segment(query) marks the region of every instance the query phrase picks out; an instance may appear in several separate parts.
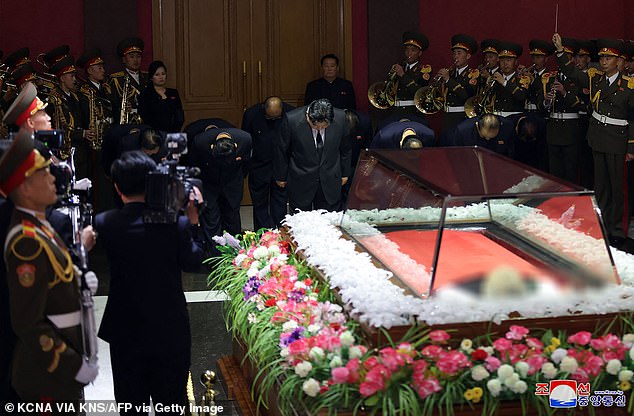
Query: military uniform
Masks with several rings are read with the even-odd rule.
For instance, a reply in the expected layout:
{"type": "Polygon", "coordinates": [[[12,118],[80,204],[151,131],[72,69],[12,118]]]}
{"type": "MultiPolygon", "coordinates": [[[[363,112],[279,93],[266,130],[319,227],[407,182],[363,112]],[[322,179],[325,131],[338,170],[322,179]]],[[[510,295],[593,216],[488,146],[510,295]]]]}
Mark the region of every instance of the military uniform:
{"type": "MultiPolygon", "coordinates": [[[[431,65],[421,63],[418,61],[409,65],[404,61],[402,65],[404,72],[403,76],[398,79],[398,84],[396,94],[396,101],[393,109],[393,113],[402,114],[409,114],[417,112],[413,99],[416,92],[420,88],[428,85],[432,69],[431,65]]],[[[413,32],[405,32],[402,37],[404,46],[411,45],[416,47],[423,51],[428,48],[429,42],[426,36],[422,34],[413,32]]]]}
{"type": "MultiPolygon", "coordinates": [[[[477,88],[477,93],[478,95],[482,93],[484,88],[487,86],[488,76],[492,76],[494,74],[499,71],[499,64],[492,68],[487,67],[489,64],[485,62],[479,69],[479,76],[477,88]],[[488,74],[489,75],[485,75],[484,68],[488,74]]],[[[495,39],[484,39],[480,44],[480,48],[483,55],[490,54],[499,55],[498,46],[499,41],[495,39]]]]}
{"type": "MultiPolygon", "coordinates": [[[[579,98],[579,86],[576,81],[557,72],[548,72],[541,75],[540,82],[542,87],[539,91],[538,100],[539,108],[549,114],[547,125],[547,134],[549,169],[553,175],[571,182],[577,182],[578,174],[578,159],[581,140],[579,132],[579,110],[583,109],[583,104],[579,98]],[[566,93],[565,97],[557,92],[555,98],[552,102],[546,100],[545,96],[552,90],[552,86],[557,81],[562,83],[566,93]]],[[[564,49],[570,58],[574,52],[575,42],[571,39],[564,39],[564,49]]]]}
{"type": "MultiPolygon", "coordinates": [[[[579,88],[578,96],[583,106],[578,110],[579,118],[579,137],[582,139],[579,147],[579,183],[587,189],[593,189],[594,185],[594,177],[592,151],[586,139],[589,123],[589,118],[592,111],[590,104],[588,88],[579,88]]],[[[577,47],[574,54],[579,56],[586,55],[591,57],[595,54],[593,42],[581,40],[576,40],[577,47]]],[[[587,74],[588,68],[581,70],[587,74]]]]}
{"type": "MultiPolygon", "coordinates": [[[[516,70],[511,74],[505,75],[505,85],[496,82],[493,87],[494,99],[494,114],[505,117],[514,116],[518,116],[523,113],[525,103],[528,93],[528,88],[530,81],[530,77],[523,75],[519,75],[516,70]]],[[[519,45],[509,42],[499,42],[499,54],[500,58],[509,57],[514,58],[518,58],[522,53],[523,48],[519,45]]]]}
{"type": "MultiPolygon", "coordinates": [[[[116,72],[110,75],[109,85],[112,91],[112,98],[114,122],[118,124],[141,124],[142,120],[138,112],[140,91],[148,84],[148,75],[146,71],[138,71],[138,73],[134,74],[125,67],[124,70],[116,72]],[[127,102],[126,109],[122,109],[122,103],[125,89],[127,102]],[[128,120],[121,120],[122,112],[128,120]],[[139,80],[134,79],[136,74],[139,80]]],[[[117,47],[117,54],[122,57],[129,53],[136,52],[143,53],[144,43],[140,38],[128,38],[120,42],[117,47]]]]}
{"type": "MultiPolygon", "coordinates": [[[[545,66],[542,68],[534,68],[530,77],[531,81],[529,85],[525,107],[525,112],[537,112],[539,108],[540,92],[542,89],[542,75],[547,72],[545,66]]],[[[537,39],[529,40],[529,54],[532,56],[543,56],[548,57],[554,53],[555,49],[552,43],[537,39]]]]}
{"type": "MultiPolygon", "coordinates": [[[[593,153],[595,176],[595,190],[609,236],[613,239],[613,242],[626,237],[624,211],[624,183],[625,153],[634,153],[634,124],[627,121],[634,109],[634,80],[627,79],[617,72],[611,84],[604,74],[593,70],[584,73],[577,68],[561,53],[557,58],[561,70],[566,76],[574,79],[584,88],[588,88],[593,112],[589,122],[587,139],[593,153]]],[[[622,41],[607,39],[598,39],[597,46],[600,56],[619,56],[623,47],[622,41]]]]}
{"type": "Polygon", "coordinates": [[[370,145],[370,148],[375,148],[398,149],[402,148],[402,144],[404,136],[404,132],[409,130],[413,132],[423,144],[424,147],[434,146],[435,142],[435,138],[434,131],[428,127],[420,123],[412,121],[403,121],[401,122],[394,122],[387,125],[377,132],[370,145]]]}
{"type": "MultiPolygon", "coordinates": [[[[445,104],[442,127],[443,134],[449,131],[466,118],[464,105],[467,99],[475,95],[477,90],[479,75],[479,70],[474,68],[469,68],[468,64],[461,68],[455,68],[450,74],[450,76],[443,86],[445,104]]],[[[477,52],[478,46],[477,42],[472,37],[463,34],[453,35],[451,41],[451,50],[460,49],[465,50],[468,54],[473,55],[477,52]]]]}
{"type": "Polygon", "coordinates": [[[500,121],[500,128],[498,134],[495,138],[488,139],[483,137],[479,134],[478,125],[480,123],[479,118],[472,118],[465,120],[459,124],[446,135],[446,142],[441,145],[446,146],[477,146],[486,148],[504,156],[513,157],[513,149],[514,123],[512,120],[508,120],[503,117],[498,117],[500,121]]]}

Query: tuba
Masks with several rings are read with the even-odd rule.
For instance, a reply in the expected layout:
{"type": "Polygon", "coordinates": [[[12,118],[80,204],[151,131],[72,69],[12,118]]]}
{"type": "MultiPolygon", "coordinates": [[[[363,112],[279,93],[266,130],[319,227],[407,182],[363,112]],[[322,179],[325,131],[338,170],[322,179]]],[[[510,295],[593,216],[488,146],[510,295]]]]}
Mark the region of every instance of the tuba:
{"type": "MultiPolygon", "coordinates": [[[[422,87],[417,90],[414,97],[414,103],[417,109],[424,114],[434,114],[443,109],[445,104],[446,98],[444,88],[444,82],[441,75],[436,75],[431,84],[425,87],[422,87]]],[[[450,72],[454,70],[456,66],[452,65],[448,70],[450,72]]]]}
{"type": "Polygon", "coordinates": [[[398,86],[396,72],[393,67],[389,72],[386,81],[376,82],[369,86],[368,93],[368,99],[373,106],[379,109],[386,109],[392,107],[396,100],[396,94],[398,86]]]}

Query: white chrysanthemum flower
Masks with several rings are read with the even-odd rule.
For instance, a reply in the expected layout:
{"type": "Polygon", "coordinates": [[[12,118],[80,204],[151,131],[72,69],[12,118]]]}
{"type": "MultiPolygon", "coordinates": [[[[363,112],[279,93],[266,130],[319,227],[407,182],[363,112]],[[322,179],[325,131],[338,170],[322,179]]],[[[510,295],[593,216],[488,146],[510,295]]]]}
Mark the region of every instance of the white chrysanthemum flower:
{"type": "Polygon", "coordinates": [[[606,372],[612,375],[617,375],[621,369],[622,365],[620,361],[615,359],[614,359],[607,361],[606,368],[606,372]]]}
{"type": "Polygon", "coordinates": [[[632,347],[629,352],[630,359],[634,361],[634,347],[632,347]]]}
{"type": "Polygon", "coordinates": [[[362,349],[357,346],[351,346],[348,351],[348,354],[350,359],[361,358],[363,354],[362,353],[362,349]]]}
{"type": "Polygon", "coordinates": [[[514,370],[513,367],[507,364],[503,364],[498,368],[497,373],[498,376],[501,381],[503,381],[514,374],[514,370]]]}
{"type": "Polygon", "coordinates": [[[463,339],[461,342],[460,346],[461,347],[459,348],[468,353],[471,353],[473,350],[472,346],[474,345],[470,339],[463,339]]]}
{"type": "Polygon", "coordinates": [[[312,324],[307,327],[308,332],[315,334],[320,331],[321,327],[321,326],[316,324],[312,324]]]}
{"type": "Polygon", "coordinates": [[[322,360],[325,358],[325,354],[323,349],[319,347],[314,347],[310,350],[309,355],[309,357],[315,360],[322,360]]]}
{"type": "Polygon", "coordinates": [[[554,364],[549,362],[547,362],[542,365],[541,371],[545,378],[548,379],[552,379],[557,375],[558,371],[554,364]]]}
{"type": "Polygon", "coordinates": [[[286,321],[282,326],[283,333],[284,332],[288,332],[293,330],[298,327],[298,323],[294,320],[288,320],[290,321],[286,321]]]}
{"type": "Polygon", "coordinates": [[[634,334],[630,333],[623,335],[622,340],[623,344],[629,348],[633,347],[634,345],[634,334]]]}
{"type": "Polygon", "coordinates": [[[280,254],[280,250],[279,246],[275,245],[270,245],[272,246],[268,247],[268,255],[272,257],[276,256],[280,254]]]}
{"type": "Polygon", "coordinates": [[[268,257],[268,248],[264,246],[259,246],[259,247],[255,249],[253,253],[253,257],[256,259],[263,259],[268,257]]]}
{"type": "Polygon", "coordinates": [[[248,314],[247,318],[249,323],[252,324],[256,323],[257,321],[257,317],[255,313],[252,312],[248,314]]]}
{"type": "Polygon", "coordinates": [[[280,352],[280,356],[284,358],[288,357],[290,353],[288,348],[286,347],[287,348],[282,348],[280,352]]]}
{"type": "Polygon", "coordinates": [[[247,277],[251,278],[252,277],[258,276],[259,273],[259,269],[252,267],[250,267],[247,271],[247,277]]]}
{"type": "Polygon", "coordinates": [[[573,373],[577,370],[578,366],[577,360],[575,358],[566,356],[561,361],[560,367],[561,371],[568,373],[573,373]]]}
{"type": "Polygon", "coordinates": [[[630,370],[621,370],[618,374],[618,378],[620,382],[627,381],[631,381],[633,376],[634,376],[634,372],[630,370]]]}
{"type": "Polygon", "coordinates": [[[499,379],[495,378],[497,379],[492,379],[487,382],[487,388],[493,397],[497,397],[500,393],[502,389],[502,385],[499,379]]]}
{"type": "Polygon", "coordinates": [[[331,368],[334,368],[343,366],[343,363],[341,358],[339,355],[335,355],[331,360],[329,364],[330,369],[331,368]]]}
{"type": "Polygon", "coordinates": [[[248,256],[245,254],[239,254],[235,257],[234,261],[236,265],[240,265],[248,256]]]}
{"type": "Polygon", "coordinates": [[[510,387],[513,392],[518,394],[522,394],[526,392],[527,388],[527,384],[524,380],[519,380],[511,387],[510,387]]]}
{"type": "Polygon", "coordinates": [[[339,338],[342,346],[349,346],[353,345],[355,341],[354,337],[350,331],[344,331],[340,336],[339,338]]]}
{"type": "Polygon", "coordinates": [[[489,346],[485,347],[481,347],[481,349],[482,349],[490,356],[494,354],[494,348],[492,346],[489,346]]]}
{"type": "Polygon", "coordinates": [[[555,363],[559,364],[562,360],[563,358],[567,356],[567,350],[566,350],[562,348],[557,348],[551,355],[551,360],[555,363]]]}
{"type": "Polygon", "coordinates": [[[527,363],[523,361],[520,361],[515,364],[515,369],[523,379],[527,376],[530,367],[529,367],[528,363],[527,363]]]}
{"type": "Polygon", "coordinates": [[[297,375],[303,378],[307,376],[310,372],[312,369],[312,365],[311,363],[306,361],[302,361],[296,365],[294,370],[297,375]]]}
{"type": "Polygon", "coordinates": [[[489,377],[491,375],[490,374],[483,365],[475,365],[471,370],[471,377],[476,381],[480,381],[485,379],[489,377]]]}
{"type": "Polygon", "coordinates": [[[516,383],[520,381],[520,379],[519,374],[515,373],[512,374],[512,375],[503,380],[504,385],[511,389],[513,388],[516,383]]]}
{"type": "Polygon", "coordinates": [[[320,390],[320,386],[318,382],[314,379],[310,378],[304,382],[302,386],[302,390],[309,396],[312,397],[316,397],[320,390]]]}

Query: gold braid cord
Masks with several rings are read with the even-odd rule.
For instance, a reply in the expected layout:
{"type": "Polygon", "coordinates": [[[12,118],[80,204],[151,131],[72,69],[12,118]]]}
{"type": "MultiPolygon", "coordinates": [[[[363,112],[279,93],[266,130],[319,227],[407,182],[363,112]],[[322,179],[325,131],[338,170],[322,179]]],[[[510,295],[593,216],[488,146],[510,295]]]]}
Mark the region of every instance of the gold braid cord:
{"type": "Polygon", "coordinates": [[[55,274],[55,280],[48,283],[49,290],[61,282],[68,283],[72,281],[74,276],[73,264],[68,251],[63,251],[63,253],[66,265],[62,266],[56,257],[51,247],[37,233],[33,236],[28,237],[33,238],[41,245],[35,254],[31,256],[23,256],[17,253],[15,249],[16,244],[26,237],[25,235],[20,235],[15,238],[10,247],[12,252],[19,260],[26,261],[30,261],[36,258],[40,254],[42,249],[45,251],[53,269],[55,274]]]}

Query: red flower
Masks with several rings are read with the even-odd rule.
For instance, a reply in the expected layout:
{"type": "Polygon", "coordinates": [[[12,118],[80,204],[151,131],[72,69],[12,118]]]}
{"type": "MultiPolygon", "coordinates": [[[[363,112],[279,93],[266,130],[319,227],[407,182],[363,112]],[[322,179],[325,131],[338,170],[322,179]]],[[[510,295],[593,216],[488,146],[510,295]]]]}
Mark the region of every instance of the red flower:
{"type": "Polygon", "coordinates": [[[471,353],[471,357],[473,361],[480,361],[484,360],[488,357],[488,353],[483,349],[479,348],[471,353]]]}
{"type": "Polygon", "coordinates": [[[510,340],[520,340],[524,338],[529,332],[530,331],[526,328],[522,326],[512,325],[510,328],[509,332],[506,333],[506,338],[510,340]]]}
{"type": "Polygon", "coordinates": [[[449,334],[445,331],[441,330],[436,330],[429,333],[429,337],[433,343],[445,343],[448,339],[449,341],[450,337],[449,334]]]}
{"type": "Polygon", "coordinates": [[[580,346],[584,346],[588,344],[591,340],[592,339],[592,335],[590,332],[586,331],[580,331],[568,337],[568,343],[575,344],[580,346]]]}
{"type": "Polygon", "coordinates": [[[271,298],[267,300],[266,299],[265,306],[270,307],[271,307],[275,306],[277,302],[275,298],[271,298]]]}
{"type": "Polygon", "coordinates": [[[493,346],[496,350],[502,353],[506,352],[508,350],[513,346],[512,342],[508,340],[503,338],[500,338],[495,341],[494,340],[493,346]]]}

